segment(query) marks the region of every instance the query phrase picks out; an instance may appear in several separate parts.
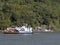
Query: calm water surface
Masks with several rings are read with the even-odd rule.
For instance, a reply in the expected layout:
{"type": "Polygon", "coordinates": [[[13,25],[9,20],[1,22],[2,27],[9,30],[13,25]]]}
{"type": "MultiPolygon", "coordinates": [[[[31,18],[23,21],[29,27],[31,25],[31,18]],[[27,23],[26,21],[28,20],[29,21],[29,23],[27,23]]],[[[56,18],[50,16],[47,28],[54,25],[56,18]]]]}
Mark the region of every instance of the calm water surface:
{"type": "Polygon", "coordinates": [[[60,33],[36,33],[34,34],[0,34],[0,45],[60,45],[60,33]]]}

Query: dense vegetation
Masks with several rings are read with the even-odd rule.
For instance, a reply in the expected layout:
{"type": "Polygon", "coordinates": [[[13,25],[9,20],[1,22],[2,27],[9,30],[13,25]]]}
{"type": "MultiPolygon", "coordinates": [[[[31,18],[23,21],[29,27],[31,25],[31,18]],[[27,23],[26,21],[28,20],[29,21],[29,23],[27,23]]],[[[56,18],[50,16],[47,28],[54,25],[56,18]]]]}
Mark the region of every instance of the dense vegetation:
{"type": "Polygon", "coordinates": [[[26,23],[33,27],[37,26],[46,25],[51,27],[56,30],[57,29],[59,29],[60,27],[60,0],[0,0],[0,29],[7,28],[5,27],[12,26],[18,26],[24,23],[26,23]]]}

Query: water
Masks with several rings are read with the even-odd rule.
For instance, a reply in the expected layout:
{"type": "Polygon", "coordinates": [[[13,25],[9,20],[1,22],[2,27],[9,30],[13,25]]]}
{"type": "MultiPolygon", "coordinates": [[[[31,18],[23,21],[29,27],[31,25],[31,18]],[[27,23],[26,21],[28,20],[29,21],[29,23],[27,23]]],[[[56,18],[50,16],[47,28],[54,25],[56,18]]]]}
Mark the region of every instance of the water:
{"type": "Polygon", "coordinates": [[[60,33],[36,33],[34,34],[0,34],[0,45],[60,45],[60,33]]]}

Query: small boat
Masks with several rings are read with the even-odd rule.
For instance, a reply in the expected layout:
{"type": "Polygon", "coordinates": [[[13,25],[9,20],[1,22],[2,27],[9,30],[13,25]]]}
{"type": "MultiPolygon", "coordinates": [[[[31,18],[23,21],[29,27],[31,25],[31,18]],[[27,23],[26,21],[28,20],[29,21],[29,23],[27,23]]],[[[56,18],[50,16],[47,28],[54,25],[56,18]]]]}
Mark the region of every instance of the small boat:
{"type": "Polygon", "coordinates": [[[3,33],[6,34],[32,34],[33,32],[32,28],[28,28],[24,26],[20,27],[17,27],[13,30],[4,30],[3,33]]]}

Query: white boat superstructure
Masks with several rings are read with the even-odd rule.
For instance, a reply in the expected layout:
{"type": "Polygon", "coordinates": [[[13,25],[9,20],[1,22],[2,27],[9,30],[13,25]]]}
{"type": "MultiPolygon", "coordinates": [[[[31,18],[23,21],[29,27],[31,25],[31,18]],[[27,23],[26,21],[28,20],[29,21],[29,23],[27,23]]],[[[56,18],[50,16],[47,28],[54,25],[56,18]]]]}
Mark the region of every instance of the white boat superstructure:
{"type": "Polygon", "coordinates": [[[20,27],[16,27],[15,29],[19,31],[19,33],[33,33],[32,27],[29,27],[24,26],[20,27]]]}

